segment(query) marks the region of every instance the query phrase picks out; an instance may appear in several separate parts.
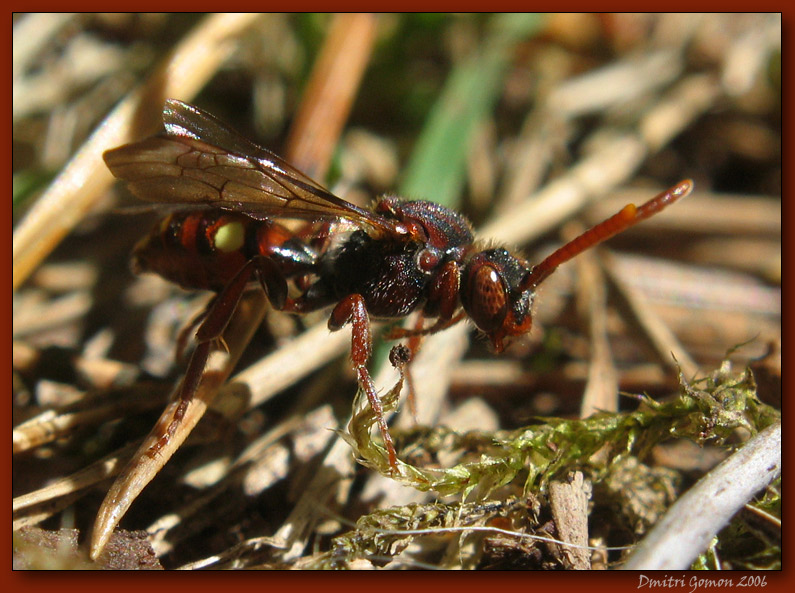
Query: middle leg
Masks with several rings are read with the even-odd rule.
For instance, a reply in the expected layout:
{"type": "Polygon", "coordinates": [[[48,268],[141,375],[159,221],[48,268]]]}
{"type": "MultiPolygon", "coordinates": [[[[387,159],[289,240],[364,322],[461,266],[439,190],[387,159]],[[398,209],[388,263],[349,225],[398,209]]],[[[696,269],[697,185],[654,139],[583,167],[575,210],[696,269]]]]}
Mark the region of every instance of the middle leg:
{"type": "Polygon", "coordinates": [[[330,330],[336,331],[348,323],[352,325],[351,356],[352,363],[356,373],[359,386],[364,390],[374,414],[383,439],[390,466],[397,473],[397,457],[392,439],[388,429],[381,401],[367,367],[372,351],[372,338],[369,317],[363,297],[357,293],[346,297],[336,305],[331,314],[328,325],[330,330]]]}

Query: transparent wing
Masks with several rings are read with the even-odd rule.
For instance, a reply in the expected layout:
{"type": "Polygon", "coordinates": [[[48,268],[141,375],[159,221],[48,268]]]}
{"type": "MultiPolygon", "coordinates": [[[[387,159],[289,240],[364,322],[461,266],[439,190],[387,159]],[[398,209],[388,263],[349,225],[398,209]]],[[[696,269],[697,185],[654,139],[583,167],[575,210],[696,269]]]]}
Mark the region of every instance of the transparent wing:
{"type": "Polygon", "coordinates": [[[325,220],[344,218],[362,225],[372,234],[395,232],[397,227],[393,222],[343,200],[273,153],[255,144],[228,128],[213,116],[193,106],[170,98],[165,104],[163,115],[166,133],[107,151],[102,156],[113,175],[128,182],[130,190],[139,198],[149,202],[209,206],[242,212],[256,218],[279,217],[325,220]]]}

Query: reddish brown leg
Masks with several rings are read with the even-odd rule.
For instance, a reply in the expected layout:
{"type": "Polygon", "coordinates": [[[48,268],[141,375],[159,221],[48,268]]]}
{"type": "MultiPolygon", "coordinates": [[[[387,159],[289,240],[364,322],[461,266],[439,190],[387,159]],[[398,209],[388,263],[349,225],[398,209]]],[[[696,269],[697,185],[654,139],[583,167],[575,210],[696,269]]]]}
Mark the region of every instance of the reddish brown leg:
{"type": "Polygon", "coordinates": [[[221,339],[223,332],[228,324],[252,275],[256,272],[261,285],[275,309],[281,309],[285,303],[287,291],[286,282],[270,258],[263,257],[255,257],[248,261],[216,297],[213,301],[196,333],[196,338],[199,343],[221,339]]]}
{"type": "Polygon", "coordinates": [[[387,453],[390,467],[397,473],[397,457],[392,439],[389,433],[381,402],[367,368],[367,364],[372,354],[372,339],[369,318],[363,297],[357,293],[345,298],[336,305],[331,314],[328,325],[331,331],[336,331],[348,323],[352,325],[351,358],[359,385],[365,392],[378,424],[387,453]]]}
{"type": "Polygon", "coordinates": [[[408,359],[403,367],[403,375],[405,378],[408,390],[408,394],[407,398],[409,409],[415,424],[418,424],[418,415],[416,397],[416,393],[410,363],[414,359],[420,348],[422,343],[422,326],[424,322],[424,315],[418,315],[414,330],[409,337],[407,345],[408,355],[408,359]]]}
{"type": "MultiPolygon", "coordinates": [[[[433,334],[443,330],[461,321],[466,316],[463,311],[455,314],[458,304],[458,295],[460,284],[460,269],[458,263],[451,261],[446,263],[436,276],[434,282],[430,287],[428,300],[423,313],[431,317],[437,317],[436,322],[425,328],[421,328],[421,323],[411,331],[401,328],[393,328],[387,336],[387,340],[398,339],[406,337],[416,337],[433,334]]],[[[417,351],[412,347],[412,353],[417,351]]]]}
{"type": "Polygon", "coordinates": [[[204,312],[190,323],[191,328],[201,321],[196,334],[197,345],[191,357],[177,395],[178,404],[173,415],[158,440],[150,449],[147,454],[153,457],[168,443],[185,415],[189,402],[193,399],[205,370],[213,342],[217,342],[226,348],[223,338],[223,333],[234,313],[252,275],[256,273],[263,288],[274,306],[283,307],[286,299],[286,282],[270,259],[258,256],[248,261],[225,287],[208,305],[204,312]]]}
{"type": "Polygon", "coordinates": [[[434,323],[427,327],[408,330],[404,328],[392,328],[384,338],[388,340],[395,340],[405,338],[418,337],[435,334],[456,324],[466,318],[466,313],[462,310],[453,317],[446,319],[440,317],[434,323]]]}
{"type": "MultiPolygon", "coordinates": [[[[412,360],[420,349],[423,336],[432,334],[447,328],[462,320],[465,315],[463,311],[456,315],[461,272],[458,263],[451,261],[446,263],[436,275],[433,283],[430,287],[428,300],[422,314],[418,318],[414,329],[393,328],[387,335],[387,339],[409,338],[408,348],[412,360]],[[434,323],[427,327],[423,328],[425,315],[438,317],[434,323]]],[[[408,396],[409,408],[416,424],[417,420],[416,392],[408,363],[404,370],[404,376],[408,385],[408,396]]]]}
{"type": "Polygon", "coordinates": [[[183,418],[189,403],[197,390],[209,356],[212,342],[198,343],[194,350],[179,389],[177,397],[178,404],[168,424],[163,430],[157,441],[147,452],[148,457],[154,457],[170,440],[183,418]]]}

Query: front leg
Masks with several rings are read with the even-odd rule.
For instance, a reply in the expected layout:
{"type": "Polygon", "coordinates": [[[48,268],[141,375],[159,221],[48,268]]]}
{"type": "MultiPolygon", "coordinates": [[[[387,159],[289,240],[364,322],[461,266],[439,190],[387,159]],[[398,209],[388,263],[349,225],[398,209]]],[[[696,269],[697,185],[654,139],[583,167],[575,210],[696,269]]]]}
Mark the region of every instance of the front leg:
{"type": "MultiPolygon", "coordinates": [[[[427,300],[422,313],[426,317],[437,317],[436,321],[427,327],[417,327],[412,330],[401,328],[394,328],[387,334],[386,339],[393,340],[409,337],[415,338],[436,333],[445,329],[461,321],[466,316],[464,311],[456,312],[459,306],[459,299],[458,295],[461,281],[461,272],[459,264],[454,261],[447,261],[436,273],[430,286],[427,300]]],[[[419,339],[409,346],[415,355],[419,345],[419,339]]]]}
{"type": "Polygon", "coordinates": [[[372,353],[372,338],[369,317],[363,297],[357,293],[346,297],[337,304],[331,314],[328,324],[330,330],[335,331],[343,327],[346,323],[350,323],[352,328],[351,355],[352,364],[356,373],[359,386],[364,390],[377,421],[388,456],[389,464],[393,471],[397,473],[397,457],[392,439],[389,433],[380,398],[377,393],[372,379],[366,367],[372,353]]]}

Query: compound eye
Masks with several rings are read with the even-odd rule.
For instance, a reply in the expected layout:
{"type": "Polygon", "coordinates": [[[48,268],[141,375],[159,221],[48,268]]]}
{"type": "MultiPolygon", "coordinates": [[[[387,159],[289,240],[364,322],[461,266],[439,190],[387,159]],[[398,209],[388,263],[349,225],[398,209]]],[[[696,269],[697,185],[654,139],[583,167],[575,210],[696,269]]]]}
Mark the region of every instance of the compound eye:
{"type": "Polygon", "coordinates": [[[420,270],[425,273],[430,273],[438,266],[441,260],[441,256],[438,250],[426,247],[420,250],[417,254],[417,264],[420,270]]]}
{"type": "Polygon", "coordinates": [[[504,284],[498,270],[490,264],[479,265],[472,273],[467,286],[466,304],[467,312],[480,330],[486,333],[491,332],[501,327],[505,318],[508,306],[508,300],[504,284]]]}

